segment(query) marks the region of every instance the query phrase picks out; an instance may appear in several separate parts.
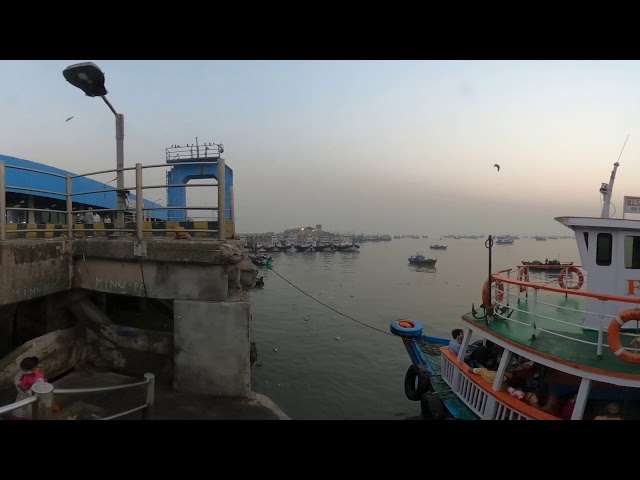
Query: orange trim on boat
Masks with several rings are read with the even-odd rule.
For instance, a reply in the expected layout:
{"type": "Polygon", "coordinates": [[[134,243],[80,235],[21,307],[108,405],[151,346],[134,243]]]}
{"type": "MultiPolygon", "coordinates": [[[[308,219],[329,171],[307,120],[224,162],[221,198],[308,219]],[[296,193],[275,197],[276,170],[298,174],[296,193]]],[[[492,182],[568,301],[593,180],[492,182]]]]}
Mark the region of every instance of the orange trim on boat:
{"type": "Polygon", "coordinates": [[[561,288],[571,289],[575,290],[579,290],[584,283],[584,276],[581,270],[573,266],[563,268],[558,276],[558,283],[561,288]],[[575,286],[569,287],[565,285],[564,278],[565,276],[571,273],[575,273],[578,277],[578,284],[575,286]]]}
{"type": "Polygon", "coordinates": [[[640,364],[640,354],[636,353],[630,352],[623,347],[620,338],[620,331],[623,324],[629,321],[640,320],[640,308],[634,308],[625,310],[612,320],[607,331],[609,340],[608,341],[609,347],[617,357],[626,362],[636,364],[640,364]]]}

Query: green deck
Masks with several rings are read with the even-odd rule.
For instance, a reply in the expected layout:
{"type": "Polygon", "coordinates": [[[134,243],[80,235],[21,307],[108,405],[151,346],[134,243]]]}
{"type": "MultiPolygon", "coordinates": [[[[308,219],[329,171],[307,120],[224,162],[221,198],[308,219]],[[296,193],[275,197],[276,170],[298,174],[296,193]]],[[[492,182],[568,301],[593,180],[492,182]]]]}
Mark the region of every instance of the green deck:
{"type": "MultiPolygon", "coordinates": [[[[632,364],[619,359],[608,347],[608,336],[605,328],[603,334],[602,356],[597,355],[598,331],[582,329],[582,318],[580,313],[561,308],[583,309],[584,302],[582,297],[550,294],[541,291],[537,302],[543,302],[551,305],[538,304],[536,330],[532,327],[533,317],[530,313],[533,306],[531,299],[512,299],[510,306],[515,308],[509,319],[493,317],[488,320],[474,318],[471,312],[464,314],[463,318],[515,343],[563,362],[573,363],[608,372],[637,375],[640,381],[640,364],[632,364]],[[568,323],[559,323],[542,317],[551,317],[568,323]],[[555,333],[576,340],[572,341],[553,334],[555,333]]],[[[630,338],[620,335],[624,346],[629,346],[630,338]]],[[[633,333],[640,333],[640,330],[633,329],[633,333]]],[[[483,309],[479,309],[478,315],[482,315],[483,309]]]]}

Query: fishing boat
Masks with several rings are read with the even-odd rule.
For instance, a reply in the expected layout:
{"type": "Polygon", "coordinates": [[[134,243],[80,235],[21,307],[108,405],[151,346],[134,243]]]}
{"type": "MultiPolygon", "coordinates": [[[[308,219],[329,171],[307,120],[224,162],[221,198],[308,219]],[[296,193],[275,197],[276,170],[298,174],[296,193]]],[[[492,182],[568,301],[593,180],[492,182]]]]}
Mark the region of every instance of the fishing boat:
{"type": "Polygon", "coordinates": [[[437,244],[432,244],[434,245],[430,245],[431,250],[432,249],[441,250],[445,250],[447,249],[447,245],[437,244]]]}
{"type": "Polygon", "coordinates": [[[505,245],[509,244],[514,244],[515,238],[512,237],[507,235],[508,236],[498,236],[495,243],[505,245]]]}
{"type": "Polygon", "coordinates": [[[426,258],[422,253],[423,252],[418,252],[414,255],[408,258],[409,264],[418,265],[435,266],[437,259],[426,258]]]}
{"type": "Polygon", "coordinates": [[[545,259],[545,261],[543,262],[536,260],[530,262],[522,260],[522,265],[528,267],[528,271],[535,272],[558,272],[569,266],[573,265],[573,262],[562,262],[558,260],[551,260],[545,259]]]}
{"type": "MultiPolygon", "coordinates": [[[[492,237],[486,241],[489,257],[489,272],[484,284],[478,286],[479,308],[474,301],[469,311],[460,315],[463,334],[458,354],[449,349],[451,338],[427,335],[420,321],[407,319],[393,320],[390,331],[401,338],[411,360],[405,379],[405,393],[408,399],[419,401],[423,417],[492,420],[537,420],[640,419],[640,336],[638,329],[640,318],[640,220],[610,217],[609,211],[618,162],[615,162],[609,181],[599,188],[604,200],[600,217],[561,216],[554,219],[574,232],[582,265],[567,265],[551,283],[548,277],[530,275],[530,266],[522,265],[496,270],[491,269],[492,237]],[[469,347],[474,344],[489,347],[495,356],[495,366],[472,361],[469,347]]],[[[624,197],[624,213],[634,213],[636,197],[624,197]]]]}
{"type": "Polygon", "coordinates": [[[252,253],[248,254],[249,259],[256,265],[259,266],[270,266],[273,264],[273,260],[271,256],[263,254],[250,254],[252,253]]]}

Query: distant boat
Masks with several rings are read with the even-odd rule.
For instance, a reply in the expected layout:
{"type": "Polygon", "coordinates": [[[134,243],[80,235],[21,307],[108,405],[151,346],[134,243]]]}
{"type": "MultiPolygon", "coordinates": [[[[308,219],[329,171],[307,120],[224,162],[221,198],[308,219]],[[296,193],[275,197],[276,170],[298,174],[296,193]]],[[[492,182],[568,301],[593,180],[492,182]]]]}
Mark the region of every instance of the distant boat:
{"type": "Polygon", "coordinates": [[[445,250],[447,249],[447,245],[435,244],[434,245],[430,245],[430,248],[433,249],[441,250],[445,250]]]}
{"type": "Polygon", "coordinates": [[[333,246],[339,251],[358,251],[359,247],[358,245],[354,244],[352,240],[350,235],[340,235],[340,239],[338,244],[333,246]]]}
{"type": "Polygon", "coordinates": [[[526,261],[522,261],[522,265],[529,267],[529,270],[534,271],[560,271],[565,267],[573,265],[573,262],[561,262],[557,260],[545,260],[545,263],[535,260],[530,262],[526,261]]]}
{"type": "Polygon", "coordinates": [[[535,236],[535,240],[540,241],[545,241],[548,239],[544,236],[535,236]]]}
{"type": "Polygon", "coordinates": [[[515,239],[513,237],[507,236],[498,236],[496,240],[496,243],[499,244],[513,244],[515,239]]]}
{"type": "Polygon", "coordinates": [[[419,265],[435,266],[437,259],[426,258],[421,252],[419,252],[414,255],[408,258],[410,264],[419,265]]]}

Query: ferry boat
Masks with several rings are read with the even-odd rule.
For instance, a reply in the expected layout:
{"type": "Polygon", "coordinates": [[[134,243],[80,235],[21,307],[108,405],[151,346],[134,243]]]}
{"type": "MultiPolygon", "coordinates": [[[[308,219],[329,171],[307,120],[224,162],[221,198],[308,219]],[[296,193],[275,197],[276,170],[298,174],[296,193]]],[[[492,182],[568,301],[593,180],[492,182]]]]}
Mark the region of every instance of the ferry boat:
{"type": "Polygon", "coordinates": [[[426,258],[423,254],[422,252],[417,252],[416,254],[408,258],[409,264],[418,265],[434,266],[437,261],[437,259],[426,258]]]}
{"type": "Polygon", "coordinates": [[[513,244],[515,240],[516,239],[510,236],[498,236],[496,240],[496,243],[499,244],[507,245],[508,244],[513,244]]]}
{"type": "MultiPolygon", "coordinates": [[[[554,219],[575,233],[581,265],[566,266],[551,284],[546,275],[532,272],[526,264],[491,272],[478,292],[483,301],[477,310],[473,302],[469,312],[462,314],[462,338],[458,354],[449,348],[451,338],[426,335],[421,322],[407,319],[391,321],[390,331],[402,339],[412,362],[405,376],[405,393],[408,398],[419,402],[423,417],[492,420],[535,420],[640,419],[640,336],[637,329],[640,316],[640,220],[610,217],[609,210],[618,163],[615,162],[608,184],[599,187],[604,201],[600,217],[561,216],[554,219]],[[473,346],[490,351],[494,362],[474,360],[473,346]]],[[[634,212],[635,197],[625,197],[625,212],[634,212]]],[[[490,265],[493,240],[489,237],[487,244],[490,265]]]]}
{"type": "Polygon", "coordinates": [[[352,239],[350,235],[341,235],[338,244],[333,246],[336,250],[344,252],[351,252],[359,250],[360,246],[355,244],[352,239]]]}

